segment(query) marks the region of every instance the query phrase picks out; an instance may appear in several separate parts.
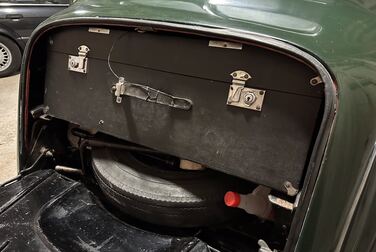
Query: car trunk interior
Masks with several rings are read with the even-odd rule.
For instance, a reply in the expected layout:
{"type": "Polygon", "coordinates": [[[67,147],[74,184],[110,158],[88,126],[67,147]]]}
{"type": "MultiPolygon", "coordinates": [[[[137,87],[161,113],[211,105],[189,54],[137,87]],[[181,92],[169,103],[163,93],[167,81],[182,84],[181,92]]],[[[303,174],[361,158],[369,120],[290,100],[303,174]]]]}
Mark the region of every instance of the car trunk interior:
{"type": "Polygon", "coordinates": [[[42,35],[34,45],[29,66],[29,82],[28,117],[25,138],[28,150],[27,166],[31,172],[43,168],[49,177],[64,188],[69,188],[52,203],[47,200],[41,202],[49,205],[40,213],[39,224],[44,233],[55,230],[59,233],[47,238],[48,243],[63,251],[82,248],[86,244],[125,251],[166,251],[258,251],[259,247],[283,250],[291,232],[291,224],[300,205],[299,199],[304,183],[324,112],[324,87],[318,71],[310,64],[292,53],[260,43],[141,27],[94,27],[81,25],[56,28],[42,35]],[[266,188],[268,194],[265,198],[272,207],[269,215],[248,214],[244,209],[227,206],[223,199],[228,191],[248,195],[258,188],[266,188]],[[81,247],[68,247],[69,241],[76,241],[81,247]],[[62,230],[71,235],[64,240],[62,230]]]}

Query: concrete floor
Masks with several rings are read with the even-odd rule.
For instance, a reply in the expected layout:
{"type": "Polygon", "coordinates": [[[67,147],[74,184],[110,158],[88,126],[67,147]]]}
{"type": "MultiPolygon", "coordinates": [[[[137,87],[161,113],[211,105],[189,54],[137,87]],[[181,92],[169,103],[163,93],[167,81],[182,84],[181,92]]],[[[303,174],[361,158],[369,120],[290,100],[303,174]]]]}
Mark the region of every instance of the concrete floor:
{"type": "Polygon", "coordinates": [[[17,134],[16,132],[17,128],[17,117],[18,95],[18,87],[19,75],[4,78],[0,78],[0,113],[1,117],[0,122],[0,183],[9,179],[17,175],[17,156],[16,152],[17,146],[16,142],[17,134]]]}

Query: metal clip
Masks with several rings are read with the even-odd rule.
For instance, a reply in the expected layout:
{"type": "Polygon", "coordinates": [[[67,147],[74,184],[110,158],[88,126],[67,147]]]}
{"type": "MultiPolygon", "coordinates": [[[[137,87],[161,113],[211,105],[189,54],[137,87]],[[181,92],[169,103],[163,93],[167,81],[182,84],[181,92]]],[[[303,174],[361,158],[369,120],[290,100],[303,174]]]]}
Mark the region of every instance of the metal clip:
{"type": "Polygon", "coordinates": [[[254,89],[245,87],[245,82],[252,77],[246,72],[241,70],[231,73],[232,78],[233,76],[232,84],[229,91],[227,103],[228,105],[240,107],[258,111],[261,111],[265,94],[265,90],[254,89]]]}
{"type": "Polygon", "coordinates": [[[87,55],[90,50],[86,45],[81,45],[78,49],[78,56],[69,55],[68,64],[68,70],[71,71],[82,73],[87,73],[87,61],[88,63],[87,55]]]}
{"type": "Polygon", "coordinates": [[[115,97],[116,97],[116,102],[120,104],[122,101],[122,97],[125,93],[125,82],[124,77],[119,77],[119,81],[115,84],[113,88],[115,97]]]}

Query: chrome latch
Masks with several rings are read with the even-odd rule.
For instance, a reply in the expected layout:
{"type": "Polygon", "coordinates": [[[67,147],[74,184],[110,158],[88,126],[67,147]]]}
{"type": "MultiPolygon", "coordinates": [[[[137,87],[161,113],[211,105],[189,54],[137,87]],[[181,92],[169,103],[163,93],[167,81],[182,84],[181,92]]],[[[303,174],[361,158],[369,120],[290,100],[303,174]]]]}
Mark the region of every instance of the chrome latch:
{"type": "Polygon", "coordinates": [[[239,107],[258,111],[262,111],[263,102],[265,94],[265,90],[250,88],[245,87],[245,82],[252,78],[246,71],[238,70],[230,74],[233,78],[232,83],[229,90],[228,96],[227,105],[230,105],[239,107]]]}
{"type": "Polygon", "coordinates": [[[71,71],[83,73],[87,73],[87,66],[88,60],[87,55],[90,50],[86,45],[81,45],[78,49],[78,56],[75,56],[69,55],[68,64],[68,70],[71,71]]]}

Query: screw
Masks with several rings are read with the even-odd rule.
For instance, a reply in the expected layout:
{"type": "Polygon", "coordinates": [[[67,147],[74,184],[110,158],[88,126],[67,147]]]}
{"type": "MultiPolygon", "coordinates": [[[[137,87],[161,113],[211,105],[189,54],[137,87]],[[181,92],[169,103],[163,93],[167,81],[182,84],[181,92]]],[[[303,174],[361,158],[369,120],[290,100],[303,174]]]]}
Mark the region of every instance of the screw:
{"type": "Polygon", "coordinates": [[[264,91],[260,91],[259,93],[260,95],[264,95],[264,91]]]}
{"type": "Polygon", "coordinates": [[[101,119],[99,122],[99,125],[103,125],[104,123],[103,119],[102,121],[101,119]]]}
{"type": "Polygon", "coordinates": [[[256,109],[259,110],[262,108],[259,106],[257,106],[256,109]]]}
{"type": "Polygon", "coordinates": [[[233,77],[237,77],[237,74],[235,73],[233,73],[233,77]]]}
{"type": "Polygon", "coordinates": [[[248,76],[250,75],[246,74],[245,73],[244,78],[248,79],[250,77],[248,76]]]}

